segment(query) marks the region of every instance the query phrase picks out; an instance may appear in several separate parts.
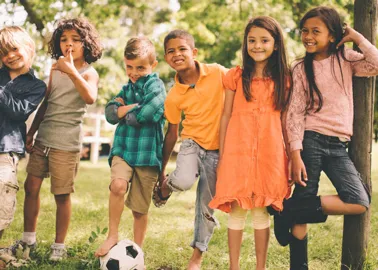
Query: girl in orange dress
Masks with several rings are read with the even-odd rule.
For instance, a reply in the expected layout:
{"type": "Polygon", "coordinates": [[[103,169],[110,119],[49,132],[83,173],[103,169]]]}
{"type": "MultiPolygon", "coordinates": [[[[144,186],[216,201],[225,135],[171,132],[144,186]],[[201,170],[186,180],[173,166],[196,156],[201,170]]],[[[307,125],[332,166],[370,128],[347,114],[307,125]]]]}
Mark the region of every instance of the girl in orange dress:
{"type": "Polygon", "coordinates": [[[245,29],[242,52],[243,58],[243,68],[237,67],[230,70],[224,78],[224,86],[226,90],[224,109],[221,121],[220,132],[220,159],[217,178],[216,195],[208,206],[230,213],[228,225],[228,239],[230,262],[230,270],[239,269],[239,258],[243,232],[247,211],[251,210],[254,228],[257,269],[265,269],[269,236],[270,219],[266,207],[271,206],[277,210],[282,210],[283,202],[289,191],[287,165],[287,159],[281,118],[287,101],[289,70],[287,64],[282,32],[278,23],[273,18],[262,16],[250,20],[245,29]]]}

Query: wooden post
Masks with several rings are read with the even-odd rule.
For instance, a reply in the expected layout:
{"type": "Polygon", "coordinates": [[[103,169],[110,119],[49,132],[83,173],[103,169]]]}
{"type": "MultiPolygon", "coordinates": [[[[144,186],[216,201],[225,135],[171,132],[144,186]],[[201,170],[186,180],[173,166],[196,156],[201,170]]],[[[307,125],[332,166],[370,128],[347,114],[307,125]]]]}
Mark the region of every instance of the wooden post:
{"type": "Polygon", "coordinates": [[[102,115],[97,113],[95,116],[95,123],[94,140],[91,145],[90,161],[94,164],[98,163],[100,145],[101,143],[100,139],[101,123],[101,119],[102,115]]]}
{"type": "MultiPolygon", "coordinates": [[[[357,169],[360,173],[364,183],[371,191],[371,163],[372,141],[372,134],[374,107],[375,77],[370,78],[354,78],[353,83],[354,113],[354,120],[353,135],[349,150],[349,154],[357,169]]],[[[349,216],[344,216],[344,225],[341,269],[352,269],[354,270],[363,269],[367,253],[368,241],[370,226],[370,208],[367,212],[361,215],[349,216]]],[[[354,28],[365,36],[374,45],[377,33],[377,0],[355,0],[354,7],[354,28]]]]}

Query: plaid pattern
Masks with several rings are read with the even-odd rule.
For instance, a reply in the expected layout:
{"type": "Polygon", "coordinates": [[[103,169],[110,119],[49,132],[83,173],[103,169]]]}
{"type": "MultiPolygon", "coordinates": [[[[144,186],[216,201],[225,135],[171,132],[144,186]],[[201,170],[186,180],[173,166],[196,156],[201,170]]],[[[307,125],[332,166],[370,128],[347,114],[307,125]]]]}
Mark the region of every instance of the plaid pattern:
{"type": "Polygon", "coordinates": [[[164,117],[163,119],[164,109],[164,104],[166,93],[164,85],[155,72],[139,79],[136,83],[129,82],[126,86],[125,84],[120,92],[115,98],[122,97],[126,105],[137,103],[140,104],[131,110],[127,114],[134,114],[139,125],[127,125],[125,119],[118,119],[117,114],[118,107],[123,105],[113,100],[106,105],[105,115],[109,123],[114,124],[119,123],[116,130],[112,149],[109,158],[109,163],[111,166],[112,157],[117,156],[121,157],[131,166],[157,166],[161,169],[162,156],[164,117]]]}

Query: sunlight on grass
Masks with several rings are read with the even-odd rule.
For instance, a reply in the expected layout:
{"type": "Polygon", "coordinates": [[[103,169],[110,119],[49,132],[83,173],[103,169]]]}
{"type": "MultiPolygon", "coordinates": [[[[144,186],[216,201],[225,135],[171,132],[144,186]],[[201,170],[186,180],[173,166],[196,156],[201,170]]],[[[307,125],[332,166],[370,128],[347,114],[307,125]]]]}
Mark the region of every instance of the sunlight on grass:
{"type": "MultiPolygon", "coordinates": [[[[55,203],[50,190],[50,181],[46,179],[41,191],[41,209],[38,221],[37,236],[40,254],[35,263],[31,265],[28,269],[98,269],[93,253],[106,236],[102,235],[93,243],[88,242],[91,231],[95,231],[97,226],[102,229],[108,226],[108,188],[110,176],[110,170],[106,159],[101,159],[99,163],[81,162],[78,176],[75,183],[76,190],[72,197],[72,219],[66,243],[70,250],[70,259],[52,266],[46,260],[49,247],[54,240],[55,228],[55,203]],[[88,249],[82,248],[87,244],[88,249]]],[[[190,191],[174,194],[165,207],[158,209],[151,205],[148,231],[144,246],[145,258],[147,269],[155,270],[163,266],[173,269],[184,269],[190,257],[192,250],[189,245],[192,240],[194,218],[195,186],[190,191]]],[[[333,216],[328,218],[327,223],[310,226],[309,257],[311,269],[340,269],[340,264],[343,220],[343,216],[333,216]]],[[[227,215],[217,210],[216,215],[221,225],[215,232],[209,247],[209,251],[204,258],[203,269],[215,270],[228,269],[227,226],[227,215]]],[[[371,211],[371,228],[369,242],[367,269],[378,269],[378,215],[377,211],[378,203],[373,200],[371,211]]],[[[288,248],[280,247],[271,233],[268,261],[268,269],[289,269],[289,259],[288,248]]],[[[0,246],[5,246],[20,238],[23,230],[22,208],[24,192],[21,188],[17,196],[18,200],[16,216],[12,226],[5,233],[1,241],[0,246]]],[[[250,217],[248,217],[241,254],[241,263],[242,269],[254,269],[255,263],[253,234],[250,217]]],[[[132,216],[129,210],[125,209],[120,223],[120,238],[132,238],[132,216]]],[[[374,144],[373,148],[372,177],[374,197],[378,191],[378,145],[374,144]]],[[[335,192],[329,180],[323,175],[321,181],[320,194],[331,194],[335,192]]],[[[24,182],[26,176],[25,171],[25,162],[21,162],[18,176],[20,184],[24,182]]],[[[171,162],[168,167],[169,172],[174,169],[175,163],[171,162]]]]}

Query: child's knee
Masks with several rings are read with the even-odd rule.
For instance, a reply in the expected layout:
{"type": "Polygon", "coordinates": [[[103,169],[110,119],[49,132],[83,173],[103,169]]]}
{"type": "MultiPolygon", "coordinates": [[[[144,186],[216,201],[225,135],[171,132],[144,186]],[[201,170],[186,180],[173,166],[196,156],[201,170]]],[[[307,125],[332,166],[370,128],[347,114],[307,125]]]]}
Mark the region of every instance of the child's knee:
{"type": "Polygon", "coordinates": [[[134,211],[132,211],[133,217],[138,220],[147,218],[147,214],[134,211]]]}
{"type": "Polygon", "coordinates": [[[229,213],[228,224],[228,228],[234,230],[243,230],[245,226],[247,211],[248,210],[242,209],[235,201],[232,205],[231,212],[229,213]]]}
{"type": "Polygon", "coordinates": [[[257,208],[253,208],[251,211],[252,218],[253,228],[258,230],[265,229],[270,227],[270,217],[266,207],[259,207],[257,208]]]}
{"type": "Polygon", "coordinates": [[[126,194],[128,186],[128,181],[124,179],[114,179],[111,183],[109,187],[110,190],[113,195],[119,196],[123,196],[126,194]]]}
{"type": "Polygon", "coordinates": [[[174,173],[172,173],[168,176],[168,180],[167,183],[171,190],[178,192],[181,191],[185,191],[190,190],[194,183],[197,176],[195,175],[178,175],[174,173]]]}

